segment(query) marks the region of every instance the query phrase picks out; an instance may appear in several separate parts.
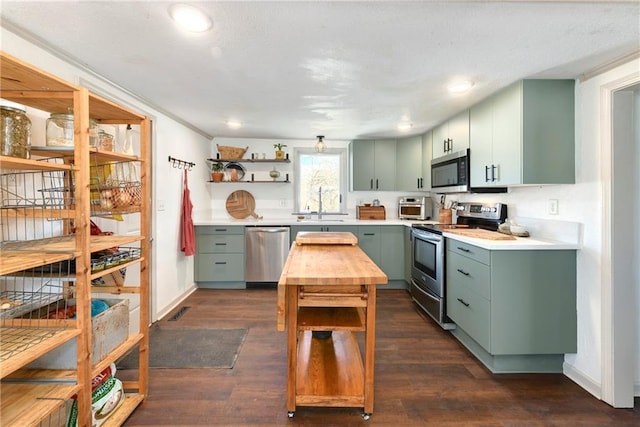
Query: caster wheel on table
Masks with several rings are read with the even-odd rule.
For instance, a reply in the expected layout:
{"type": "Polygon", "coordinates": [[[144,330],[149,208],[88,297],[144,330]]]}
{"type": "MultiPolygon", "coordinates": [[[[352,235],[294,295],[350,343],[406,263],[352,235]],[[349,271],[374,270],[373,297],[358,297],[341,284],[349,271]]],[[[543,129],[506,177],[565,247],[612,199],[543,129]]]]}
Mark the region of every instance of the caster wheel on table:
{"type": "Polygon", "coordinates": [[[363,413],[362,416],[365,421],[368,421],[370,419],[371,415],[370,413],[363,413]]]}
{"type": "Polygon", "coordinates": [[[288,418],[293,418],[295,413],[296,412],[288,412],[288,418]]]}

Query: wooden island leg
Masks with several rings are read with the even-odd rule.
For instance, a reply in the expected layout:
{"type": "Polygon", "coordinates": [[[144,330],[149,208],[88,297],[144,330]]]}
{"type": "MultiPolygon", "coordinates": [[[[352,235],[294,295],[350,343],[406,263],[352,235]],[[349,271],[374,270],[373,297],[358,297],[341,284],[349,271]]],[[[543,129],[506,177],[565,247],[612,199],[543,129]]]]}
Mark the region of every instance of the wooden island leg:
{"type": "Polygon", "coordinates": [[[376,307],[376,285],[368,285],[368,294],[366,314],[365,346],[364,365],[365,378],[364,381],[364,416],[366,420],[373,411],[374,399],[374,373],[375,351],[375,329],[376,307]]]}
{"type": "Polygon", "coordinates": [[[289,417],[292,417],[296,409],[296,392],[297,360],[297,344],[298,328],[297,324],[298,304],[298,286],[292,286],[286,286],[286,297],[287,301],[286,305],[287,333],[287,371],[287,409],[289,417]]]}

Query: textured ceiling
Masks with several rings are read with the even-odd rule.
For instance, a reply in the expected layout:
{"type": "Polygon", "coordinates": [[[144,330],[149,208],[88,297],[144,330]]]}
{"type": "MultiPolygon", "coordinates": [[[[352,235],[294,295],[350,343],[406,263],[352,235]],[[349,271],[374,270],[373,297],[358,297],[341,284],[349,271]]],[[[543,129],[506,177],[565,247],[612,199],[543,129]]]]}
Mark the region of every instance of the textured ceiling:
{"type": "Polygon", "coordinates": [[[255,2],[188,1],[208,13],[215,23],[213,29],[203,34],[192,34],[176,29],[167,12],[170,1],[1,1],[2,24],[6,28],[74,60],[210,136],[311,139],[322,133],[327,140],[418,134],[512,82],[522,78],[579,78],[583,73],[640,50],[640,2],[453,1],[255,2]],[[476,84],[467,95],[447,94],[447,83],[462,77],[472,79],[476,84]],[[414,124],[409,132],[402,133],[395,128],[403,118],[414,124]],[[225,123],[232,119],[244,123],[240,129],[229,129],[225,123]]]}

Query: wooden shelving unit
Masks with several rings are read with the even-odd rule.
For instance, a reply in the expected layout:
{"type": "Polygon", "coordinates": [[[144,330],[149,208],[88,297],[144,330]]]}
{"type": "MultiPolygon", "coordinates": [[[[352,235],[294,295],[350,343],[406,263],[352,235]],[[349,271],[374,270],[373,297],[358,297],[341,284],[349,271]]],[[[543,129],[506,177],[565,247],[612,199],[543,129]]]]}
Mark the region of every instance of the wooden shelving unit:
{"type": "Polygon", "coordinates": [[[126,382],[127,398],[103,425],[121,425],[146,396],[148,388],[149,262],[150,198],[150,120],[145,116],[91,93],[85,88],[67,82],[0,51],[0,98],[48,112],[74,111],[75,144],[70,148],[44,147],[44,141],[33,141],[30,160],[0,156],[0,174],[2,186],[0,213],[3,226],[11,230],[0,239],[0,296],[9,309],[0,311],[0,385],[2,426],[47,425],[48,419],[68,406],[73,396],[77,395],[79,425],[91,425],[91,382],[93,377],[138,345],[140,361],[137,380],[126,382]],[[91,361],[91,281],[132,265],[140,265],[140,282],[137,286],[98,288],[98,292],[137,293],[140,297],[140,331],[132,335],[94,366],[91,361]],[[135,163],[139,170],[136,202],[125,208],[106,209],[97,198],[96,181],[92,177],[92,168],[135,163]],[[138,126],[140,136],[140,154],[135,156],[89,148],[89,117],[101,124],[138,126]],[[134,213],[140,213],[139,236],[91,235],[90,216],[134,213]],[[77,341],[76,369],[71,370],[45,370],[27,369],[28,364],[73,339],[77,341]],[[112,268],[91,273],[91,253],[131,243],[139,244],[142,256],[112,268]],[[76,319],[60,320],[35,317],[32,304],[44,304],[39,310],[45,310],[51,294],[65,304],[71,298],[75,299],[76,319]],[[47,268],[57,263],[69,264],[72,260],[75,266],[71,273],[47,268]],[[59,177],[64,187],[56,189],[46,188],[46,182],[51,176],[59,177]],[[11,311],[16,307],[21,308],[20,313],[11,311]]]}

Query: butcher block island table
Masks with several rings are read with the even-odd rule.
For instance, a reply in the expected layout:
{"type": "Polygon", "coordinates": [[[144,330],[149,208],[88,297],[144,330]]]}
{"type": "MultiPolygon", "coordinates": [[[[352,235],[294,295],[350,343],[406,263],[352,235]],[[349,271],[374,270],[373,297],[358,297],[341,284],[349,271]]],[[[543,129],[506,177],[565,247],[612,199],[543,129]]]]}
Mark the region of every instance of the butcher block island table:
{"type": "Polygon", "coordinates": [[[289,417],[293,417],[297,406],[363,407],[363,418],[368,419],[373,411],[376,293],[376,285],[387,283],[388,279],[384,273],[357,245],[357,238],[351,233],[321,232],[299,233],[289,253],[278,284],[277,315],[277,330],[282,331],[287,330],[287,353],[288,367],[287,390],[287,408],[289,417]],[[355,332],[364,332],[365,344],[364,357],[361,356],[355,332]]]}

